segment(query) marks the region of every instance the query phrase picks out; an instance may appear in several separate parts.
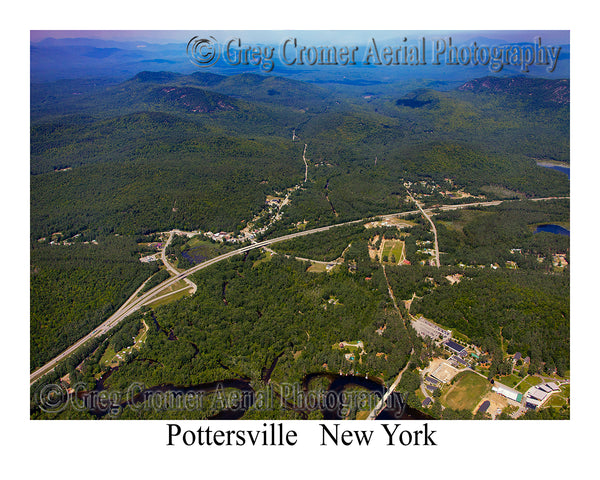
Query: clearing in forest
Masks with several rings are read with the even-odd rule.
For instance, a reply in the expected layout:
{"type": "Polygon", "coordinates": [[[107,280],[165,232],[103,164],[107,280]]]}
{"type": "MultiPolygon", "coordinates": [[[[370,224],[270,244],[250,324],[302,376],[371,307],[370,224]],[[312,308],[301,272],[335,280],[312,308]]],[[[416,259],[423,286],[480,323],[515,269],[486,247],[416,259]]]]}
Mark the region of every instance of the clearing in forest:
{"type": "Polygon", "coordinates": [[[380,262],[387,263],[397,265],[405,260],[405,244],[403,240],[391,239],[393,240],[385,239],[382,250],[380,262]]]}

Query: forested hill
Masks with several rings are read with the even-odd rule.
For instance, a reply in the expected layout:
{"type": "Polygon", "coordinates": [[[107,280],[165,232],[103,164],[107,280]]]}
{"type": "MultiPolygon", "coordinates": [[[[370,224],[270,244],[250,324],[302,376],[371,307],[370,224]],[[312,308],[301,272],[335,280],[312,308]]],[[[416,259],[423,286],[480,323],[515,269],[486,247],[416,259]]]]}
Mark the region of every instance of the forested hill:
{"type": "Polygon", "coordinates": [[[461,91],[468,91],[479,93],[503,94],[515,97],[525,98],[537,103],[539,106],[558,105],[566,105],[570,103],[570,79],[557,79],[559,80],[522,77],[489,77],[471,80],[457,88],[461,91]]]}
{"type": "Polygon", "coordinates": [[[202,103],[222,102],[225,108],[233,107],[243,110],[252,110],[247,103],[240,103],[241,98],[256,104],[268,104],[287,107],[297,110],[321,111],[332,102],[331,93],[325,88],[307,83],[275,76],[264,76],[246,73],[230,76],[217,75],[206,72],[198,72],[188,75],[171,72],[155,72],[143,71],[126,81],[111,85],[103,81],[61,81],[43,84],[31,84],[32,117],[37,119],[49,115],[84,111],[99,114],[116,114],[148,109],[169,109],[181,107],[189,112],[205,112],[202,103]],[[199,109],[187,109],[189,101],[194,97],[201,98],[199,109]],[[175,99],[182,99],[178,103],[175,99]]]}
{"type": "Polygon", "coordinates": [[[306,220],[313,226],[404,209],[397,197],[398,185],[407,180],[451,178],[457,188],[465,188],[469,193],[495,198],[491,190],[510,195],[541,196],[569,194],[568,179],[561,173],[537,167],[534,158],[569,161],[569,105],[555,101],[552,108],[536,108],[531,99],[552,99],[548,92],[559,92],[568,99],[569,81],[480,78],[453,90],[424,88],[406,94],[406,86],[392,85],[371,95],[369,85],[357,96],[357,86],[331,88],[274,76],[243,74],[228,76],[199,72],[188,75],[169,72],[141,72],[118,85],[86,79],[31,85],[31,199],[32,237],[40,238],[58,231],[65,233],[139,233],[173,228],[235,231],[262,209],[267,196],[298,184],[304,176],[303,148],[306,143],[309,175],[302,191],[286,210],[283,225],[306,220]]]}

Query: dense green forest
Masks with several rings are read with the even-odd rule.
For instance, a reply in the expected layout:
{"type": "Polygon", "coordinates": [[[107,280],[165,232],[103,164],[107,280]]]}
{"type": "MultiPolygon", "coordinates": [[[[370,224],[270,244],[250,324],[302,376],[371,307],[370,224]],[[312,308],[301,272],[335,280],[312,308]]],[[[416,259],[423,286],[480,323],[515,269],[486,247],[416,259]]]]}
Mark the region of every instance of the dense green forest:
{"type": "MultiPolygon", "coordinates": [[[[144,368],[138,363],[121,368],[110,380],[115,386],[130,380],[129,372],[148,385],[172,382],[179,384],[193,384],[239,375],[259,379],[262,367],[282,351],[292,352],[309,348],[322,352],[331,351],[330,358],[334,355],[332,345],[341,341],[358,337],[363,329],[375,320],[379,295],[365,284],[355,283],[349,274],[317,275],[307,273],[304,263],[275,256],[271,261],[252,266],[259,254],[253,251],[244,257],[238,257],[193,277],[199,288],[192,298],[157,308],[154,314],[158,329],[151,330],[147,346],[138,358],[150,358],[155,366],[151,368],[144,368]],[[336,305],[327,303],[332,296],[340,300],[336,305]],[[165,332],[172,332],[174,340],[170,340],[165,332]],[[199,351],[195,352],[192,344],[197,345],[199,351]]],[[[319,359],[307,353],[298,361],[303,367],[289,370],[297,374],[316,368],[319,359]]],[[[286,362],[279,360],[282,367],[286,362]]]]}
{"type": "MultiPolygon", "coordinates": [[[[465,272],[465,279],[453,285],[441,278],[430,277],[438,284],[434,289],[430,286],[427,294],[414,300],[411,306],[411,313],[424,315],[447,327],[466,335],[475,343],[491,354],[500,363],[503,353],[513,354],[518,351],[532,359],[531,371],[535,372],[544,361],[546,371],[552,372],[556,368],[561,376],[569,367],[569,278],[568,274],[554,275],[539,275],[534,272],[484,269],[474,269],[465,272]]],[[[407,281],[404,272],[390,268],[389,279],[395,289],[402,291],[402,285],[407,281]]],[[[423,290],[422,280],[417,277],[413,281],[423,290]]]]}
{"type": "Polygon", "coordinates": [[[198,228],[215,231],[235,229],[241,222],[262,208],[266,194],[286,186],[295,176],[299,181],[301,160],[299,148],[276,141],[262,142],[219,137],[174,144],[145,145],[133,156],[116,163],[108,162],[86,165],[72,170],[33,175],[31,180],[32,234],[37,238],[60,230],[68,236],[83,232],[88,237],[107,233],[136,234],[167,230],[174,227],[190,230],[198,228]]]}
{"type": "Polygon", "coordinates": [[[98,237],[98,244],[84,244],[80,242],[69,245],[51,245],[32,242],[31,249],[30,361],[32,370],[42,365],[74,343],[109,317],[158,268],[155,264],[142,264],[139,260],[139,247],[131,237],[98,237]]]}
{"type": "MultiPolygon", "coordinates": [[[[93,85],[69,80],[31,86],[31,370],[40,366],[102,323],[148,278],[144,292],[170,278],[156,263],[140,263],[140,256],[157,250],[141,243],[160,241],[158,233],[174,229],[240,233],[258,214],[268,229],[255,235],[258,240],[322,226],[416,210],[407,189],[432,211],[439,241],[441,268],[426,265],[433,236],[429,222],[419,213],[406,216],[407,226],[366,228],[363,221],[273,244],[273,256],[257,249],[225,260],[189,277],[199,287],[194,295],[139,311],[106,335],[84,346],[37,386],[66,373],[88,387],[123,393],[134,383],[149,388],[167,384],[182,387],[229,379],[247,380],[254,390],[283,396],[284,385],[299,389],[308,374],[334,374],[366,376],[388,386],[406,365],[400,388],[410,406],[420,409],[418,372],[439,349],[418,337],[410,324],[411,315],[424,315],[482,348],[491,357],[490,378],[501,369],[506,355],[518,351],[531,357],[529,373],[558,371],[562,376],[569,368],[569,236],[535,232],[536,226],[551,222],[570,228],[569,200],[529,201],[532,197],[569,196],[569,176],[537,165],[536,160],[569,161],[569,81],[477,79],[454,88],[445,84],[438,90],[397,85],[368,94],[368,87],[334,88],[275,77],[244,74],[224,76],[202,73],[143,72],[124,82],[93,85]],[[369,246],[379,248],[382,238],[402,238],[408,265],[384,267],[369,255],[369,246]],[[130,347],[144,321],[149,328],[145,342],[124,356],[118,368],[109,369],[104,354],[130,347]],[[309,271],[310,264],[285,255],[329,262],[343,257],[344,263],[328,272],[309,271]],[[499,205],[443,211],[436,206],[497,199],[508,200],[499,205]],[[267,196],[290,197],[271,224],[265,209],[267,196]],[[394,307],[388,283],[399,305],[394,307]],[[445,278],[458,274],[458,283],[445,278]],[[446,191],[467,193],[463,198],[446,191]]],[[[233,245],[176,236],[166,252],[175,267],[184,269],[231,250],[233,245]]],[[[243,418],[319,418],[320,412],[301,412],[287,396],[287,404],[270,410],[248,409],[243,418]]],[[[120,418],[182,418],[187,414],[124,407],[120,418]]],[[[46,416],[32,398],[33,418],[91,418],[90,412],[72,411],[46,416]]],[[[436,407],[433,416],[452,419],[473,417],[470,412],[436,407]]],[[[216,411],[200,408],[193,416],[204,419],[216,411]]],[[[563,412],[528,417],[563,417],[563,412]]],[[[326,388],[322,378],[315,388],[326,388]]]]}
{"type": "Polygon", "coordinates": [[[507,262],[515,262],[516,267],[552,271],[552,255],[558,253],[569,254],[569,237],[543,232],[535,233],[535,227],[540,224],[556,223],[569,225],[569,200],[557,200],[544,202],[506,202],[496,207],[476,208],[439,213],[435,217],[438,232],[442,263],[449,265],[464,264],[468,265],[491,264],[496,263],[504,267],[507,262]]]}
{"type": "Polygon", "coordinates": [[[78,90],[78,85],[66,82],[32,87],[31,166],[32,237],[47,235],[49,231],[136,234],[175,228],[231,231],[259,211],[266,195],[299,184],[303,175],[302,147],[308,143],[309,179],[286,212],[284,225],[306,220],[313,226],[397,211],[404,207],[398,196],[400,182],[425,177],[441,183],[447,176],[476,195],[490,185],[531,196],[568,194],[568,182],[562,173],[537,167],[533,158],[547,158],[568,161],[568,104],[513,98],[508,90],[492,94],[460,90],[415,92],[414,98],[434,98],[415,107],[380,94],[367,103],[337,90],[335,96],[323,88],[286,79],[245,75],[227,77],[143,72],[127,82],[95,88],[69,97],[64,91],[78,90]],[[295,130],[298,140],[292,144],[291,133],[295,130]]]}

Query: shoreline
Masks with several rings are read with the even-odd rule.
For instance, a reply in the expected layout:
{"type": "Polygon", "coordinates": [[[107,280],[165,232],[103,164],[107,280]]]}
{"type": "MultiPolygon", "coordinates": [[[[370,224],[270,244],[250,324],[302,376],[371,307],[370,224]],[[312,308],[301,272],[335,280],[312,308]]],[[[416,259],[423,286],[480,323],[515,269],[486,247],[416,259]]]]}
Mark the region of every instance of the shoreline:
{"type": "Polygon", "coordinates": [[[553,167],[551,166],[559,167],[570,168],[570,163],[562,161],[548,160],[542,160],[534,159],[536,163],[536,165],[546,167],[553,167]]]}

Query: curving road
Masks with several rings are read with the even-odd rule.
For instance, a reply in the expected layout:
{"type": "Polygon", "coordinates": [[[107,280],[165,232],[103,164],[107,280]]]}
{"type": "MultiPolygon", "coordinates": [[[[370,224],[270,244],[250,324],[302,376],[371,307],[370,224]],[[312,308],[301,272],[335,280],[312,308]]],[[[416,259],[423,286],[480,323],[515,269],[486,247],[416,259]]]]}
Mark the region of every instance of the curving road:
{"type": "MultiPolygon", "coordinates": [[[[162,249],[161,254],[161,259],[168,271],[174,275],[178,275],[179,271],[169,263],[166,257],[166,251],[168,246],[171,242],[175,234],[183,234],[188,233],[175,229],[170,232],[169,237],[162,249]]],[[[186,278],[185,281],[191,288],[191,294],[194,294],[197,290],[197,285],[190,280],[186,278]]]]}
{"type": "Polygon", "coordinates": [[[125,318],[141,308],[142,306],[155,300],[155,296],[175,283],[195,273],[216,263],[251,250],[298,237],[325,231],[338,226],[362,222],[362,219],[303,231],[255,243],[221,255],[197,265],[183,272],[179,273],[148,291],[143,295],[136,297],[139,288],[132,297],[102,324],[93,331],[78,341],[45,365],[30,374],[30,385],[42,376],[52,371],[58,363],[70,355],[78,348],[91,339],[102,335],[111,329],[125,318]]]}
{"type": "MultiPolygon", "coordinates": [[[[58,364],[86,342],[107,332],[128,316],[138,310],[143,306],[155,300],[157,295],[177,282],[205,268],[224,260],[251,250],[298,237],[326,231],[336,227],[365,222],[373,219],[360,219],[294,233],[248,245],[206,261],[180,273],[179,272],[169,279],[149,290],[141,296],[136,296],[141,289],[143,285],[112,315],[102,324],[46,364],[30,374],[30,385],[47,373],[51,372],[58,364]]],[[[498,205],[504,201],[492,201],[488,202],[478,202],[466,204],[446,205],[433,207],[442,210],[452,210],[466,208],[474,206],[489,206],[498,205]]],[[[407,216],[427,212],[431,213],[433,209],[418,210],[376,216],[380,218],[387,218],[407,216]]],[[[546,197],[529,200],[540,201],[558,199],[566,199],[570,197],[546,197]]],[[[171,233],[171,240],[173,234],[179,231],[174,229],[171,233]]],[[[510,202],[519,200],[506,200],[510,202]]]]}

